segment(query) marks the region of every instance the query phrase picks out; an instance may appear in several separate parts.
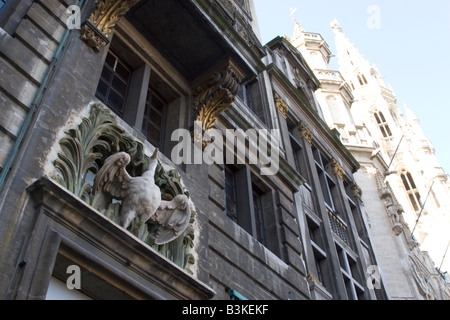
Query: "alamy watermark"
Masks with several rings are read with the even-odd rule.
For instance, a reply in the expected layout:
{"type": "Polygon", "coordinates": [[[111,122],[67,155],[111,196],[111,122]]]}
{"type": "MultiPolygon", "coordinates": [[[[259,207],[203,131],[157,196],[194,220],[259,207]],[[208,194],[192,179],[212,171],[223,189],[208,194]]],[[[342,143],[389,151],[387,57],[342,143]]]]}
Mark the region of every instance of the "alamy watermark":
{"type": "Polygon", "coordinates": [[[381,8],[376,5],[372,5],[367,8],[366,13],[370,15],[369,16],[366,22],[367,28],[370,30],[380,30],[381,28],[381,8]]]}
{"type": "Polygon", "coordinates": [[[201,164],[206,163],[207,165],[218,164],[246,164],[246,158],[248,164],[259,166],[261,175],[274,175],[278,173],[279,169],[279,162],[280,150],[278,140],[279,130],[275,129],[271,130],[265,129],[249,129],[245,131],[241,129],[225,129],[225,140],[222,131],[215,129],[208,129],[206,132],[202,130],[202,123],[196,121],[194,127],[193,135],[189,130],[183,129],[174,130],[171,136],[171,141],[179,143],[171,150],[171,159],[173,163],[177,165],[184,164],[201,164]],[[205,147],[204,141],[208,142],[205,147]]]}
{"type": "Polygon", "coordinates": [[[70,14],[66,21],[67,28],[72,30],[73,29],[80,29],[81,27],[81,11],[79,6],[75,5],[71,5],[67,8],[66,13],[70,14]]]}
{"type": "Polygon", "coordinates": [[[79,266],[77,265],[71,265],[67,267],[66,273],[71,275],[66,279],[66,285],[69,290],[73,290],[75,289],[80,290],[81,288],[81,270],[79,266]]]}
{"type": "Polygon", "coordinates": [[[371,290],[377,289],[381,289],[381,276],[379,267],[375,265],[372,265],[367,268],[366,273],[366,284],[368,289],[371,290]]]}

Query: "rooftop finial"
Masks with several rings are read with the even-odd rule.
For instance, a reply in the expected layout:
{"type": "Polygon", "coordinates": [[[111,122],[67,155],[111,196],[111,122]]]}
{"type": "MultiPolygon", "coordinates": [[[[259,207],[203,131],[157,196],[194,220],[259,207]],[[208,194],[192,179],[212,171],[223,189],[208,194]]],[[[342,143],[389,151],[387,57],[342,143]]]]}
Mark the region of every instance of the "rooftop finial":
{"type": "Polygon", "coordinates": [[[337,30],[342,31],[340,27],[340,24],[338,20],[336,19],[334,19],[330,24],[330,25],[333,30],[337,30]]]}
{"type": "Polygon", "coordinates": [[[290,8],[289,11],[290,9],[290,14],[289,16],[292,20],[296,22],[295,14],[298,9],[299,8],[290,8]]]}

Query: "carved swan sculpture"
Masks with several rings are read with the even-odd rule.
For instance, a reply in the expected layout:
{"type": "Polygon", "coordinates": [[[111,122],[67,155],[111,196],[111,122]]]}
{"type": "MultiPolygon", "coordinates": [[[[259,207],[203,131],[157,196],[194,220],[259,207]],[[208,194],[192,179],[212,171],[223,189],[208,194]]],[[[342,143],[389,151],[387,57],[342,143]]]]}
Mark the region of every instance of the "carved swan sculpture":
{"type": "Polygon", "coordinates": [[[126,170],[126,166],[130,163],[130,155],[124,152],[120,152],[108,157],[96,176],[93,190],[95,194],[102,193],[104,197],[114,198],[122,201],[120,212],[120,221],[123,228],[127,229],[136,217],[140,218],[139,230],[149,220],[159,225],[154,236],[156,244],[160,245],[172,241],[182,234],[189,224],[190,216],[190,209],[188,197],[184,195],[178,195],[171,201],[167,201],[161,200],[161,192],[159,188],[155,183],[154,177],[157,164],[158,149],[156,149],[149,162],[149,166],[146,172],[140,177],[131,177],[126,170]]]}

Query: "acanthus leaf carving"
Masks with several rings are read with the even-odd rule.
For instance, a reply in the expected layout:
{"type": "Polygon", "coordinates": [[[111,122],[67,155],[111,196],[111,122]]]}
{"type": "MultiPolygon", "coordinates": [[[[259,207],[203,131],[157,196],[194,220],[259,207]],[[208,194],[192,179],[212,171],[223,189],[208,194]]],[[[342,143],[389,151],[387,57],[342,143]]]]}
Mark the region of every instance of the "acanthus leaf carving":
{"type": "Polygon", "coordinates": [[[276,108],[281,115],[286,119],[287,119],[287,114],[289,110],[289,107],[285,101],[275,92],[273,94],[276,108]]]}
{"type": "MultiPolygon", "coordinates": [[[[239,90],[243,74],[231,60],[228,60],[223,68],[219,67],[219,71],[212,72],[209,79],[206,84],[199,85],[197,91],[198,93],[194,102],[197,113],[196,122],[202,122],[202,131],[206,132],[215,125],[219,115],[223,113],[235,100],[235,98],[239,90]]],[[[211,141],[203,141],[203,148],[205,148],[211,141]]]]}
{"type": "Polygon", "coordinates": [[[333,159],[332,159],[331,163],[333,170],[334,173],[343,181],[344,181],[344,170],[342,166],[341,166],[337,160],[333,159]]]}
{"type": "Polygon", "coordinates": [[[105,46],[109,43],[109,38],[112,31],[116,25],[120,20],[133,6],[137,4],[140,0],[96,0],[94,10],[88,19],[83,25],[81,29],[81,39],[96,51],[100,51],[105,46]]]}

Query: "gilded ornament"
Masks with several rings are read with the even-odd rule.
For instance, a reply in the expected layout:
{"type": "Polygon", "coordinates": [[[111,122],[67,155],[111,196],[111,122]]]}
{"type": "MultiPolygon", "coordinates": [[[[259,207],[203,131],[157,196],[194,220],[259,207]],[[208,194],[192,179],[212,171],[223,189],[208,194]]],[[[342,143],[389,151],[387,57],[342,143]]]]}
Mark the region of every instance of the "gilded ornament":
{"type": "Polygon", "coordinates": [[[306,140],[309,144],[310,145],[312,145],[313,137],[312,133],[311,132],[305,124],[301,123],[299,125],[299,131],[302,138],[306,140]]]}
{"type": "MultiPolygon", "coordinates": [[[[240,83],[242,78],[242,74],[232,62],[229,61],[224,69],[212,73],[206,85],[207,89],[203,89],[203,85],[198,87],[198,93],[194,102],[197,112],[196,122],[201,122],[202,126],[202,131],[206,132],[213,127],[218,119],[218,116],[224,112],[234,101],[240,87],[240,83]]],[[[211,142],[209,141],[203,141],[203,149],[211,142]]]]}
{"type": "Polygon", "coordinates": [[[88,19],[83,25],[81,29],[81,39],[96,51],[99,51],[109,43],[109,38],[112,31],[116,25],[120,20],[133,6],[137,4],[140,0],[96,0],[94,10],[88,19]]]}
{"type": "Polygon", "coordinates": [[[343,182],[344,180],[344,170],[342,166],[334,159],[332,159],[332,165],[333,171],[343,182]]]}
{"type": "Polygon", "coordinates": [[[285,119],[287,119],[287,114],[289,110],[289,106],[284,101],[275,91],[274,94],[274,99],[276,107],[276,108],[285,119]]]}

